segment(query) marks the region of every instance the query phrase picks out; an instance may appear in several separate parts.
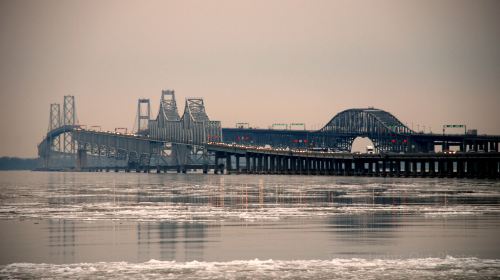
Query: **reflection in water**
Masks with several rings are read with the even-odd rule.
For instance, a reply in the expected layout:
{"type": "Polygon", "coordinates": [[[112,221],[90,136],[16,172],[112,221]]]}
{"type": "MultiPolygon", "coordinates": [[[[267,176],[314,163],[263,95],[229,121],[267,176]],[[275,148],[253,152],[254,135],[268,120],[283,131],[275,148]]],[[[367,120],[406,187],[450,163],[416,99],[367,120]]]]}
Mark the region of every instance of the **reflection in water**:
{"type": "Polygon", "coordinates": [[[74,262],[75,258],[75,222],[66,220],[48,220],[48,230],[49,234],[48,239],[48,244],[50,252],[50,258],[53,259],[58,260],[58,262],[74,262]]]}
{"type": "Polygon", "coordinates": [[[147,260],[154,258],[158,258],[155,253],[159,251],[159,258],[163,260],[186,260],[203,259],[203,243],[207,241],[206,230],[207,224],[191,223],[180,224],[173,222],[160,222],[158,223],[141,223],[137,224],[137,239],[139,259],[147,260]]]}

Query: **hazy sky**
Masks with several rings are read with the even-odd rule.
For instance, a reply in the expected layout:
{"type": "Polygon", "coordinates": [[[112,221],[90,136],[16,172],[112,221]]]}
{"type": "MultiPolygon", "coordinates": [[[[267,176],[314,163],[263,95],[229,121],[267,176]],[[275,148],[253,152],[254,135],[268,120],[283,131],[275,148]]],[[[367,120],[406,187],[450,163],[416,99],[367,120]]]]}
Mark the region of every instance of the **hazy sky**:
{"type": "Polygon", "coordinates": [[[319,128],[340,111],[348,108],[374,106],[391,112],[410,126],[440,131],[443,124],[465,124],[481,133],[500,134],[500,1],[486,1],[396,0],[392,1],[269,1],[0,1],[0,156],[36,157],[36,146],[47,132],[50,102],[62,102],[64,95],[75,94],[79,123],[89,125],[101,125],[105,130],[134,125],[137,98],[151,98],[153,114],[157,114],[161,88],[175,89],[181,113],[185,97],[204,97],[210,119],[222,121],[223,127],[233,127],[236,122],[249,122],[252,126],[266,127],[274,123],[305,122],[309,128],[319,128]]]}

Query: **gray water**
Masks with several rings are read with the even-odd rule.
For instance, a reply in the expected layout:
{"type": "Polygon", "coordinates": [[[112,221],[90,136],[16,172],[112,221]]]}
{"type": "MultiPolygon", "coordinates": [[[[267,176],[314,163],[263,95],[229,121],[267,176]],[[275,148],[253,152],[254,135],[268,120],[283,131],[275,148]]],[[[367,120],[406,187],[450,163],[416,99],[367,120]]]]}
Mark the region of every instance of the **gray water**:
{"type": "Polygon", "coordinates": [[[500,181],[477,180],[339,177],[176,174],[0,172],[0,278],[99,278],[232,279],[415,279],[491,279],[500,277],[500,181]]]}

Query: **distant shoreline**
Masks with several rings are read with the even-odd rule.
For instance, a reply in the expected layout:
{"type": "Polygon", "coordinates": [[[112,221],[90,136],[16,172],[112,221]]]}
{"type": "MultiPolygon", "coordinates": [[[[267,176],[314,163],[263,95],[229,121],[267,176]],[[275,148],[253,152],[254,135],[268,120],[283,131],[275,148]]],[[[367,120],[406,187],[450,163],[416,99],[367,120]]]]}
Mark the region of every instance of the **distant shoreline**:
{"type": "Polygon", "coordinates": [[[34,170],[40,167],[39,162],[40,164],[40,159],[38,158],[30,158],[8,157],[0,157],[0,170],[34,170]]]}

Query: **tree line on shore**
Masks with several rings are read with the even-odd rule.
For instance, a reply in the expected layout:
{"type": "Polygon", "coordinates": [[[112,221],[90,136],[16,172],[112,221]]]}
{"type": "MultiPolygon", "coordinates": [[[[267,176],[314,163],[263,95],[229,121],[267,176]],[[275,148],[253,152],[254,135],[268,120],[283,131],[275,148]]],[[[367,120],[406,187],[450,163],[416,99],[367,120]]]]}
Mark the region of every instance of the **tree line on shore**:
{"type": "Polygon", "coordinates": [[[40,159],[38,158],[29,158],[7,157],[0,157],[0,170],[31,170],[35,169],[40,166],[39,165],[40,159]]]}

